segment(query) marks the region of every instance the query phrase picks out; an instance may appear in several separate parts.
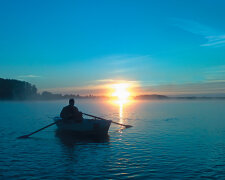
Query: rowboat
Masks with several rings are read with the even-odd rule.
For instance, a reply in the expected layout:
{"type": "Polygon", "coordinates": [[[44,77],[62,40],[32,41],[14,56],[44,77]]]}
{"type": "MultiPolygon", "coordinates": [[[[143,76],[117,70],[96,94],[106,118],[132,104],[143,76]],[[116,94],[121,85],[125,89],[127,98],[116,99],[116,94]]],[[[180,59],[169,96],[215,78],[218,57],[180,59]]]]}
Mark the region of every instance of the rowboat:
{"type": "Polygon", "coordinates": [[[111,120],[95,119],[83,119],[82,122],[69,122],[67,123],[63,122],[62,118],[58,117],[54,117],[56,118],[53,118],[59,131],[76,133],[84,135],[95,135],[100,136],[109,134],[108,133],[108,131],[112,121],[111,120]]]}
{"type": "Polygon", "coordinates": [[[17,138],[27,138],[32,135],[45,129],[56,124],[58,128],[58,132],[64,132],[59,134],[63,134],[66,132],[71,132],[76,134],[77,135],[96,135],[100,137],[108,134],[108,131],[111,124],[112,123],[128,128],[132,127],[131,125],[127,125],[112,121],[113,120],[107,120],[100,117],[99,117],[85,113],[81,113],[84,115],[94,118],[95,119],[84,119],[80,122],[71,122],[66,123],[59,117],[55,117],[53,118],[54,122],[43,127],[33,132],[26,135],[20,136],[17,138]]]}

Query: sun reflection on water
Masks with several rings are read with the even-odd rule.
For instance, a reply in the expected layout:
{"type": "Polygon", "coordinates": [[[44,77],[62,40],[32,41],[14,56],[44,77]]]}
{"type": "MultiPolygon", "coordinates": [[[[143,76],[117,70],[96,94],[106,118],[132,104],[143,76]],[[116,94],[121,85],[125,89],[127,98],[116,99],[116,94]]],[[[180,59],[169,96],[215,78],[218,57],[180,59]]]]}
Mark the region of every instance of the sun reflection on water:
{"type": "Polygon", "coordinates": [[[119,122],[122,123],[123,123],[123,103],[121,101],[119,104],[119,122]]]}
{"type": "Polygon", "coordinates": [[[124,121],[124,108],[125,104],[127,104],[131,101],[127,100],[117,100],[112,102],[119,107],[119,123],[122,123],[123,125],[124,121]]]}

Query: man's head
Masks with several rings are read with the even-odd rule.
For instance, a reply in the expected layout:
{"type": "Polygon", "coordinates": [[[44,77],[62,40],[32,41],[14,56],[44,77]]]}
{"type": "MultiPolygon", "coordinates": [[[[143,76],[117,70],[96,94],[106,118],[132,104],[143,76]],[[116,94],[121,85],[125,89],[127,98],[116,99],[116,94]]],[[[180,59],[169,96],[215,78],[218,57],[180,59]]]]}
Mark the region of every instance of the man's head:
{"type": "Polygon", "coordinates": [[[72,98],[70,99],[69,100],[69,105],[74,106],[74,99],[72,98]]]}

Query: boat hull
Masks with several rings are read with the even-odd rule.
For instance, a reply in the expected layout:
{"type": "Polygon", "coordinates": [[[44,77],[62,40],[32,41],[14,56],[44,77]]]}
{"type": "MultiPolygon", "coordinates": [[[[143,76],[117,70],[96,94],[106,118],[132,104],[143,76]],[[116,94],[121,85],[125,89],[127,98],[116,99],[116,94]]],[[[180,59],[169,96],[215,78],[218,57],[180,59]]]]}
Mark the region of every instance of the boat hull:
{"type": "Polygon", "coordinates": [[[74,133],[82,135],[95,135],[100,136],[109,134],[108,133],[108,131],[112,121],[108,120],[104,120],[88,119],[83,119],[82,122],[69,122],[67,123],[63,122],[61,118],[59,117],[55,117],[54,120],[56,123],[59,132],[60,131],[74,133]]]}

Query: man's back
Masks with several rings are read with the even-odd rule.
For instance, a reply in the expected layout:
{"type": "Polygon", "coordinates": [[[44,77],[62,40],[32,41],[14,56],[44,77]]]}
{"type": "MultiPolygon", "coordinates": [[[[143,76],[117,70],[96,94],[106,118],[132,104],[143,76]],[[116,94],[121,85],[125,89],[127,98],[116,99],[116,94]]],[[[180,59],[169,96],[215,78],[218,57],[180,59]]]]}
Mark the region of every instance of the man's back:
{"type": "Polygon", "coordinates": [[[75,114],[79,112],[77,107],[69,105],[67,106],[65,106],[62,110],[60,114],[60,117],[63,118],[69,118],[73,116],[75,114]]]}
{"type": "Polygon", "coordinates": [[[82,113],[78,111],[78,108],[74,106],[68,105],[69,106],[65,106],[62,110],[60,114],[60,116],[65,122],[68,121],[66,122],[70,121],[74,121],[78,122],[82,121],[82,113]]]}

